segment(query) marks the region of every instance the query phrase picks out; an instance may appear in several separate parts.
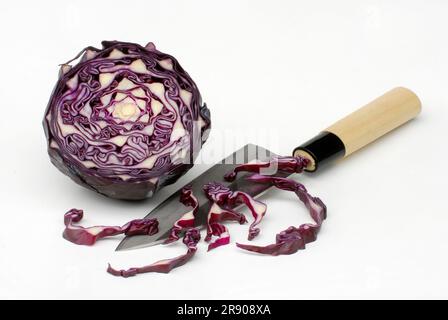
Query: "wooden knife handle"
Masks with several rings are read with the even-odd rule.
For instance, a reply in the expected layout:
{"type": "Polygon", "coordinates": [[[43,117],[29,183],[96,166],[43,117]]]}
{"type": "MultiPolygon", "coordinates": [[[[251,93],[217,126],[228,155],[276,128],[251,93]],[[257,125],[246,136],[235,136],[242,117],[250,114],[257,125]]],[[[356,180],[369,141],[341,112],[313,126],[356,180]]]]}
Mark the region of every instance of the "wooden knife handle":
{"type": "Polygon", "coordinates": [[[299,155],[309,158],[311,162],[306,171],[315,172],[322,163],[341,157],[345,157],[375,140],[417,116],[421,110],[421,103],[418,97],[410,90],[402,87],[398,87],[393,89],[335,123],[310,140],[293,150],[293,156],[299,155]]]}

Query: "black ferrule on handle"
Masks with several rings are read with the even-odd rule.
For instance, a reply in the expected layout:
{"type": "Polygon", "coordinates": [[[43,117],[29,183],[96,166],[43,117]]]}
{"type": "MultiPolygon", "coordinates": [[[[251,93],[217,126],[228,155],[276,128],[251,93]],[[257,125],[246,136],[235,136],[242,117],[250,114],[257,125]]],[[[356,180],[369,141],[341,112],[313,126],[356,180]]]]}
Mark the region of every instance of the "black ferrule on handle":
{"type": "Polygon", "coordinates": [[[306,169],[306,171],[313,172],[317,170],[321,165],[325,163],[345,155],[345,148],[344,144],[339,137],[332,133],[331,132],[323,131],[315,137],[296,148],[293,153],[295,156],[297,151],[302,151],[306,154],[308,154],[313,158],[314,164],[313,169],[306,169]]]}

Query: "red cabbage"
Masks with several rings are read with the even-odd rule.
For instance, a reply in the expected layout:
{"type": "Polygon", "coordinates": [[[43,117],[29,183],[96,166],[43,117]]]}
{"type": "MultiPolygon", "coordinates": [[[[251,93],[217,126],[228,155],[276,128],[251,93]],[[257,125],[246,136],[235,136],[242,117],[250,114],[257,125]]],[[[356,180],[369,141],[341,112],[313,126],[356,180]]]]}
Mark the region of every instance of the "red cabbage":
{"type": "Polygon", "coordinates": [[[249,208],[254,218],[254,220],[249,228],[249,232],[248,239],[251,240],[259,234],[260,230],[256,227],[261,221],[266,212],[267,208],[265,204],[252,198],[251,196],[246,193],[239,191],[234,191],[217,182],[210,182],[204,186],[204,191],[207,197],[212,203],[209,214],[207,230],[207,240],[213,235],[219,236],[218,243],[212,243],[212,248],[209,247],[209,250],[220,245],[227,244],[229,240],[227,229],[220,225],[216,225],[217,221],[222,221],[226,219],[235,220],[243,224],[246,220],[242,215],[230,209],[231,208],[243,203],[249,208]],[[221,217],[220,215],[224,213],[221,217]]]}
{"type": "Polygon", "coordinates": [[[200,234],[199,230],[195,228],[190,228],[192,229],[187,230],[185,234],[183,239],[183,243],[187,246],[187,252],[184,254],[174,258],[161,260],[154,263],[150,265],[141,267],[133,267],[126,270],[116,270],[109,264],[107,271],[111,274],[115,276],[127,277],[134,276],[141,273],[147,273],[151,272],[162,273],[169,273],[173,269],[181,266],[187,263],[195,254],[197,250],[197,245],[200,239],[200,234]]]}
{"type": "Polygon", "coordinates": [[[237,243],[237,246],[243,249],[263,254],[277,255],[292,254],[301,249],[305,249],[305,245],[316,240],[317,235],[326,216],[327,209],[324,203],[317,197],[311,196],[303,185],[293,180],[286,178],[277,177],[255,174],[247,178],[250,181],[258,183],[271,183],[276,187],[280,189],[294,192],[305,205],[309,211],[312,218],[316,223],[312,224],[309,223],[300,225],[298,228],[292,226],[276,235],[276,243],[265,246],[258,246],[246,244],[241,244],[237,243]]]}
{"type": "MultiPolygon", "coordinates": [[[[170,243],[178,240],[181,232],[186,231],[182,242],[188,247],[187,252],[183,255],[170,259],[162,260],[147,266],[139,268],[131,268],[127,270],[115,270],[109,265],[107,271],[116,276],[128,277],[141,273],[153,272],[168,273],[174,268],[181,266],[189,261],[194,255],[197,249],[197,244],[200,239],[200,233],[198,229],[193,228],[195,216],[199,206],[197,199],[194,195],[190,186],[186,186],[181,190],[180,202],[193,208],[185,214],[176,222],[171,230],[171,234],[165,243],[170,243]]],[[[64,223],[66,227],[63,234],[64,239],[80,245],[93,245],[98,240],[105,237],[123,234],[127,236],[140,235],[153,235],[158,233],[158,223],[157,219],[146,218],[133,220],[121,227],[115,226],[97,226],[86,228],[73,224],[82,220],[83,216],[83,211],[78,209],[70,209],[64,216],[64,223]]]]}
{"type": "MultiPolygon", "coordinates": [[[[306,223],[296,227],[292,226],[276,235],[276,243],[264,246],[260,246],[236,243],[238,248],[262,254],[279,255],[293,254],[299,250],[305,249],[305,245],[316,240],[319,231],[326,216],[327,209],[324,203],[317,197],[311,196],[302,184],[287,178],[254,174],[245,179],[252,182],[271,184],[280,189],[294,192],[305,205],[309,211],[314,223],[306,223]]],[[[261,231],[255,227],[259,224],[266,212],[266,205],[254,199],[246,193],[239,191],[234,191],[218,182],[211,182],[204,185],[203,190],[211,204],[207,219],[207,233],[205,241],[209,242],[208,250],[230,243],[230,236],[228,230],[221,222],[228,221],[237,221],[241,224],[247,222],[244,215],[232,209],[240,204],[244,204],[251,210],[254,220],[249,229],[248,239],[252,240],[261,231]],[[213,237],[217,238],[211,241],[213,237]]],[[[194,225],[199,206],[198,200],[193,194],[191,187],[187,186],[181,189],[180,202],[192,208],[175,222],[165,243],[177,242],[181,233],[185,231],[183,242],[187,247],[187,252],[174,258],[161,260],[143,267],[133,267],[126,270],[115,270],[109,263],[107,272],[115,276],[128,277],[150,272],[165,273],[188,262],[195,254],[197,250],[197,245],[200,240],[200,232],[194,225]]],[[[101,238],[123,233],[127,235],[145,234],[152,235],[158,232],[158,223],[156,219],[142,219],[134,220],[121,227],[114,227],[98,226],[85,228],[72,224],[80,221],[83,216],[82,210],[73,209],[65,214],[64,219],[65,225],[64,238],[78,244],[91,245],[101,238]]],[[[276,160],[280,171],[293,172],[299,172],[303,169],[299,158],[280,157],[276,160]]],[[[257,166],[243,165],[226,176],[230,177],[240,171],[246,171],[257,172],[266,167],[266,163],[262,163],[257,166]]],[[[305,167],[307,162],[302,162],[305,167]]]]}
{"type": "Polygon", "coordinates": [[[175,181],[191,167],[202,143],[206,140],[210,126],[210,115],[206,105],[202,103],[201,96],[196,85],[173,56],[158,51],[151,42],[145,47],[132,43],[113,41],[102,41],[102,49],[90,47],[83,50],[75,59],[82,55],[80,61],[72,66],[68,62],[61,66],[60,76],[51,96],[43,121],[48,144],[48,150],[52,163],[61,171],[79,184],[109,197],[123,199],[141,199],[151,196],[162,187],[175,181]]]}
{"type": "Polygon", "coordinates": [[[114,236],[120,234],[125,234],[126,236],[139,235],[155,235],[158,231],[158,221],[155,219],[139,219],[133,220],[120,227],[118,226],[95,226],[87,228],[75,225],[74,224],[82,220],[83,216],[83,210],[75,209],[70,209],[64,216],[64,223],[66,227],[63,233],[63,237],[67,240],[79,245],[93,245],[98,240],[105,237],[114,236]]]}
{"type": "Polygon", "coordinates": [[[193,194],[191,186],[185,186],[181,191],[180,202],[186,206],[192,207],[192,209],[180,217],[174,224],[172,228],[169,236],[165,242],[167,244],[178,240],[181,232],[190,228],[194,227],[195,216],[199,208],[199,203],[197,199],[193,194]]]}
{"type": "Polygon", "coordinates": [[[228,244],[230,241],[230,235],[227,228],[219,222],[224,221],[236,221],[242,224],[246,223],[247,221],[244,215],[228,208],[226,209],[221,208],[216,202],[213,202],[208,213],[207,220],[207,234],[205,240],[206,242],[210,242],[213,236],[217,237],[217,239],[210,243],[208,247],[208,251],[220,246],[228,244]]]}
{"type": "Polygon", "coordinates": [[[234,170],[227,173],[224,177],[225,180],[230,181],[234,181],[236,177],[238,172],[243,172],[241,171],[260,173],[264,174],[262,170],[268,170],[272,169],[275,170],[274,174],[278,171],[289,173],[301,173],[307,166],[310,162],[310,160],[306,158],[298,156],[294,157],[288,156],[283,157],[275,157],[271,160],[267,162],[249,163],[242,164],[237,166],[234,170]]]}

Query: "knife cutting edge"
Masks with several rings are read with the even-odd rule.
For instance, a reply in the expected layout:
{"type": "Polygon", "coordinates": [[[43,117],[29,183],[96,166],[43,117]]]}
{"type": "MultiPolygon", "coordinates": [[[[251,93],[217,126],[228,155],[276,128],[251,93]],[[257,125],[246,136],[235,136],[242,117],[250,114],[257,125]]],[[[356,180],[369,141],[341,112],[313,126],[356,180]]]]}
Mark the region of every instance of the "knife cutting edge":
{"type": "MultiPolygon", "coordinates": [[[[393,89],[333,124],[313,138],[294,149],[293,155],[309,158],[310,162],[305,171],[315,172],[324,164],[339,158],[344,158],[401,125],[416,117],[421,112],[421,103],[418,97],[410,90],[402,87],[398,87],[393,89]]],[[[196,217],[196,223],[199,228],[205,226],[209,207],[209,202],[202,190],[203,186],[210,181],[218,181],[233,190],[243,191],[255,197],[268,190],[271,185],[251,183],[245,179],[250,173],[239,174],[234,182],[228,182],[223,179],[224,174],[232,170],[240,164],[257,160],[266,161],[277,155],[260,146],[249,144],[235,152],[194,179],[189,183],[200,204],[196,217]]],[[[139,235],[125,237],[115,250],[126,250],[146,247],[163,242],[168,236],[173,223],[187,211],[183,204],[179,203],[180,188],[149,213],[146,217],[157,218],[159,222],[159,233],[153,236],[139,235]]],[[[276,176],[286,177],[290,174],[277,171],[276,176]]]]}

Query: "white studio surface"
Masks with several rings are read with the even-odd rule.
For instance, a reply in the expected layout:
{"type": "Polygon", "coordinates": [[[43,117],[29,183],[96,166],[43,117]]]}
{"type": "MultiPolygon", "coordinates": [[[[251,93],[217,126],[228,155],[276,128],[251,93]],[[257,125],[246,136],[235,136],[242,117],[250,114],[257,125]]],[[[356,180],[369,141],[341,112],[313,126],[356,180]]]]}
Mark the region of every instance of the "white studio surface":
{"type": "MultiPolygon", "coordinates": [[[[0,1],[1,62],[0,97],[2,103],[0,129],[2,179],[0,186],[0,298],[103,298],[188,299],[435,298],[448,298],[448,255],[446,194],[448,183],[446,168],[448,121],[448,43],[446,39],[448,2],[444,1],[179,1],[94,1],[17,1],[0,1]],[[136,203],[111,200],[79,187],[57,170],[49,161],[41,120],[61,63],[69,59],[87,45],[99,47],[101,40],[120,40],[145,44],[152,40],[160,50],[175,56],[196,82],[211,111],[213,131],[204,152],[225,137],[235,142],[235,149],[247,142],[254,142],[287,155],[298,145],[335,121],[395,86],[405,86],[416,92],[423,104],[423,112],[418,118],[343,161],[317,174],[298,177],[313,195],[319,196],[328,206],[328,217],[316,242],[294,255],[273,257],[245,253],[234,246],[235,241],[246,242],[247,226],[229,225],[233,243],[208,253],[203,242],[191,263],[168,274],[148,274],[126,279],[113,277],[105,272],[108,262],[119,268],[146,264],[184,252],[183,245],[119,252],[114,251],[120,238],[101,241],[94,247],[75,246],[62,238],[63,214],[72,207],[85,209],[84,225],[120,225],[132,219],[142,217],[160,200],[199,172],[200,166],[191,171],[177,184],[164,190],[156,199],[136,203]]],[[[272,243],[277,232],[291,225],[298,225],[306,221],[307,212],[290,193],[274,191],[264,196],[269,208],[256,244],[272,243]]]]}

